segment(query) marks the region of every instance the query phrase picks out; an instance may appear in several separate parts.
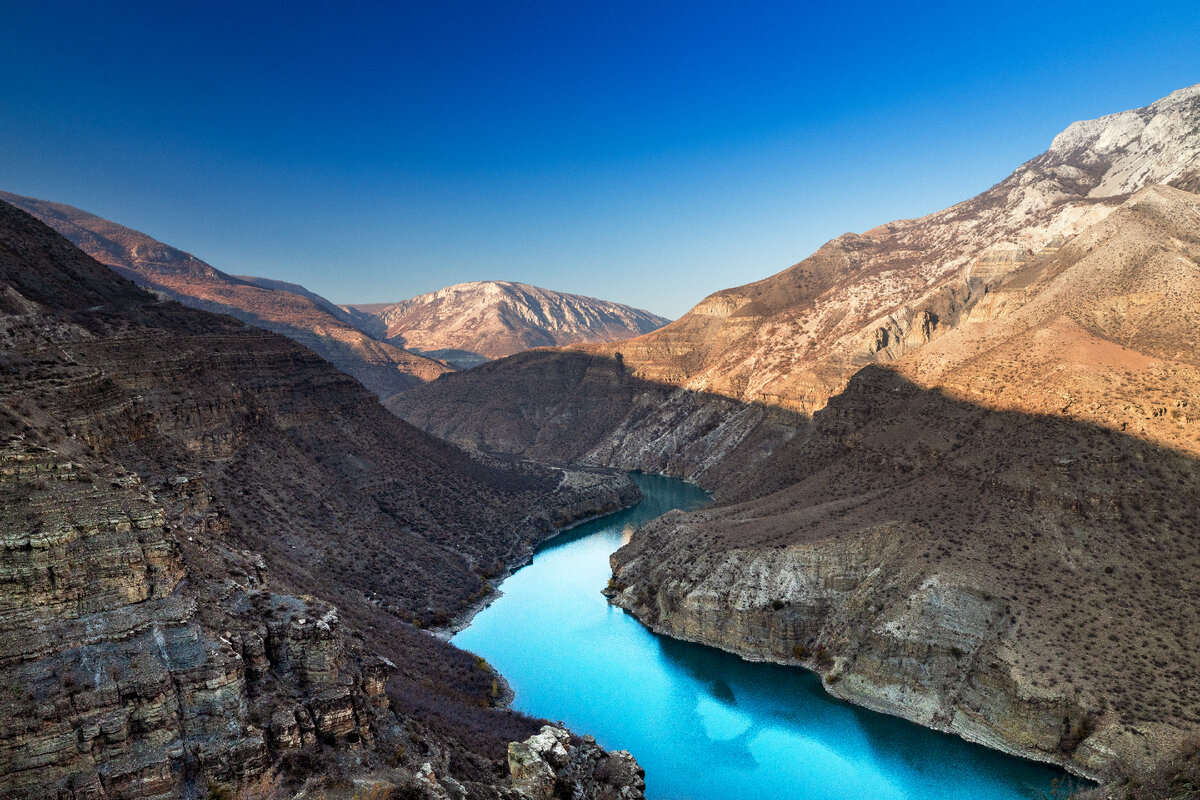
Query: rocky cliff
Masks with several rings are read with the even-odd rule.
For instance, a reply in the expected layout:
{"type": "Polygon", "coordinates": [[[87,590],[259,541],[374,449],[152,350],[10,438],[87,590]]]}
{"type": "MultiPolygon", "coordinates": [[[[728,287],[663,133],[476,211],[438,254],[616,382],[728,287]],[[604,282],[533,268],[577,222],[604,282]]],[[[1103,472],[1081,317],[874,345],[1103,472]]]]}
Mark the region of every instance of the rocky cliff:
{"type": "Polygon", "coordinates": [[[619,358],[570,349],[532,351],[483,365],[389,399],[383,405],[401,417],[434,434],[476,450],[513,454],[558,463],[593,464],[682,476],[716,490],[718,499],[753,490],[739,476],[750,477],[762,460],[791,437],[805,421],[803,415],[763,403],[748,404],[710,393],[685,390],[636,378],[619,358]]]}
{"type": "Polygon", "coordinates": [[[1191,635],[1193,605],[1186,599],[1200,589],[1200,529],[1190,509],[1200,497],[1200,460],[1132,437],[1064,418],[988,409],[915,386],[890,370],[872,366],[858,373],[779,458],[790,486],[759,500],[663,518],[643,529],[613,557],[613,600],[659,631],[759,658],[806,665],[825,674],[829,691],[858,703],[1016,753],[1065,764],[1086,775],[1101,775],[1122,756],[1141,763],[1200,732],[1200,709],[1188,688],[1200,673],[1200,651],[1191,635]]]}
{"type": "Polygon", "coordinates": [[[630,753],[623,751],[605,752],[589,735],[575,742],[566,730],[544,725],[539,733],[522,742],[514,742],[508,746],[508,757],[513,787],[524,797],[534,800],[550,800],[557,797],[570,797],[582,800],[641,800],[644,795],[644,773],[630,753]]]}
{"type": "Polygon", "coordinates": [[[425,793],[430,773],[458,782],[474,797],[510,797],[506,745],[536,732],[535,721],[496,708],[496,676],[485,664],[417,629],[447,621],[489,591],[488,577],[524,556],[558,524],[627,504],[637,491],[626,478],[601,471],[579,473],[508,461],[475,459],[389,416],[362,386],[286,338],[150,295],[90,258],[31,216],[0,202],[0,713],[0,796],[18,798],[290,797],[306,787],[351,795],[357,779],[425,793]]]}
{"type": "Polygon", "coordinates": [[[196,257],[155,240],[146,235],[72,207],[1,192],[0,199],[32,213],[93,257],[141,286],[194,308],[230,315],[249,324],[289,337],[360,381],[382,399],[450,371],[445,364],[410,353],[393,344],[378,341],[354,326],[352,317],[337,306],[298,285],[252,277],[236,277],[217,270],[196,257]]]}
{"type": "Polygon", "coordinates": [[[537,347],[624,340],[659,328],[668,323],[665,318],[621,304],[504,281],[481,281],[455,285],[397,303],[350,306],[346,310],[357,315],[359,325],[386,341],[464,368],[537,347]]]}

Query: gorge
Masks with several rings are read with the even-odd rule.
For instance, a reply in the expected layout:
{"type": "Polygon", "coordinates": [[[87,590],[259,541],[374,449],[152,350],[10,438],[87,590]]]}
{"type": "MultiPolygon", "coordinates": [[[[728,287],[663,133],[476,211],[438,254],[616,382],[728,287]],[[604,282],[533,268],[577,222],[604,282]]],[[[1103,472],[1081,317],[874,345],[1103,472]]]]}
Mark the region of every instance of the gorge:
{"type": "Polygon", "coordinates": [[[511,282],[473,281],[397,304],[340,307],[292,283],[224,274],[187,253],[71,207],[5,194],[0,202],[0,795],[17,800],[348,800],[365,796],[428,800],[713,800],[725,796],[1022,798],[1070,772],[1109,798],[1194,797],[1200,790],[1177,764],[1200,770],[1200,416],[1200,84],[1144,107],[1070,125],[1044,152],[980,195],[935,213],[840,236],[778,275],[710,295],[674,323],[631,308],[511,282]]]}
{"type": "MultiPolygon", "coordinates": [[[[568,470],[506,459],[475,458],[396,419],[361,385],[289,339],[147,293],[88,256],[30,215],[0,201],[0,724],[0,796],[17,800],[138,800],[204,797],[291,797],[309,792],[349,797],[362,790],[414,792],[421,797],[511,797],[507,744],[536,738],[540,722],[496,707],[495,673],[420,629],[444,623],[489,591],[488,577],[523,558],[556,527],[629,504],[639,495],[629,479],[606,470],[568,470]]],[[[571,744],[571,758],[541,768],[596,798],[638,797],[640,780],[631,758],[571,744]]]]}

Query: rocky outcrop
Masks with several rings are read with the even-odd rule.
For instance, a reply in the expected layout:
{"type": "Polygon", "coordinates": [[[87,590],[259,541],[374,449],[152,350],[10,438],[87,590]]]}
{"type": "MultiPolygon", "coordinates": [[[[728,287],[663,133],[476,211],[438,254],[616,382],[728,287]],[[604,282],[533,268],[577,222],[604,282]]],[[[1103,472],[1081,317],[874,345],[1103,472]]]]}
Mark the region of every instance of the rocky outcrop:
{"type": "Polygon", "coordinates": [[[574,743],[568,731],[547,725],[537,734],[523,741],[510,743],[508,750],[508,760],[513,789],[523,798],[530,800],[550,800],[557,797],[570,797],[582,800],[641,800],[644,796],[644,772],[630,753],[623,751],[605,752],[589,735],[574,743]]]}
{"type": "Polygon", "coordinates": [[[249,324],[293,339],[362,383],[382,399],[451,371],[444,363],[408,352],[395,344],[379,341],[356,327],[354,317],[327,300],[298,285],[261,278],[229,275],[188,254],[141,233],[69,206],[1,192],[0,198],[38,217],[97,260],[141,286],[194,308],[230,315],[249,324]]]}
{"type": "Polygon", "coordinates": [[[317,782],[310,793],[301,793],[298,797],[334,795],[338,790],[347,797],[413,797],[425,800],[466,800],[470,798],[493,800],[551,800],[555,798],[575,798],[579,800],[642,800],[644,796],[644,773],[630,754],[624,751],[605,752],[589,735],[579,739],[560,728],[544,725],[541,730],[522,741],[509,742],[507,751],[508,781],[504,783],[456,779],[439,759],[423,761],[413,767],[378,771],[357,779],[317,782]]]}
{"type": "Polygon", "coordinates": [[[505,281],[480,281],[455,285],[397,303],[347,306],[346,311],[356,316],[359,325],[380,338],[413,351],[444,360],[462,369],[537,347],[624,340],[660,328],[670,320],[622,304],[505,281]]]}
{"type": "Polygon", "coordinates": [[[5,510],[0,578],[0,671],[6,688],[0,699],[0,782],[5,798],[121,798],[182,797],[198,782],[230,787],[273,783],[272,766],[283,753],[322,739],[328,746],[372,741],[389,722],[382,687],[387,667],[353,647],[340,632],[335,610],[314,600],[274,595],[266,590],[264,565],[251,559],[243,581],[206,582],[202,593],[189,577],[188,556],[170,531],[182,521],[134,475],[98,472],[82,463],[56,464],[42,454],[10,441],[6,465],[23,448],[19,469],[6,469],[0,488],[5,510]],[[308,720],[306,743],[299,720],[308,720]]]}

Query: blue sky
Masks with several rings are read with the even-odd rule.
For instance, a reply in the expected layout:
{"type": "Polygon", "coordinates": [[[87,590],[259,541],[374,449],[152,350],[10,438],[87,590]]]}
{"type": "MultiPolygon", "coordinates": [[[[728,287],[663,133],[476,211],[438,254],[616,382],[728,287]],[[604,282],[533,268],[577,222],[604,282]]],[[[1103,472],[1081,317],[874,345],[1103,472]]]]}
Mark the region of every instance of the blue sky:
{"type": "Polygon", "coordinates": [[[774,274],[843,232],[928,213],[980,192],[1038,153],[1071,121],[1140,106],[1200,79],[1200,3],[927,3],[491,2],[360,3],[347,10],[332,3],[57,3],[7,3],[0,35],[0,189],[76,205],[185,249],[224,270],[299,282],[339,303],[395,300],[464,280],[508,279],[612,299],[676,317],[709,292],[774,274]]]}

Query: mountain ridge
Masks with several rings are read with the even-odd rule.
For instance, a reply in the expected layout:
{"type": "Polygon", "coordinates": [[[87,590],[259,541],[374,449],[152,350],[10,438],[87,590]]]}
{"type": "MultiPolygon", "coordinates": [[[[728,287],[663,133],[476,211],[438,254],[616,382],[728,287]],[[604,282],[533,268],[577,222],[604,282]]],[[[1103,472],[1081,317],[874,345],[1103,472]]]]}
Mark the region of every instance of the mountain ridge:
{"type": "MultiPolygon", "coordinates": [[[[1108,193],[1168,177],[1182,190],[1200,188],[1200,87],[1197,83],[1143,108],[1074,124],[1055,138],[1051,149],[1021,165],[1013,174],[978,196],[922,218],[885,223],[862,234],[846,234],[830,241],[808,258],[770,278],[711,294],[681,318],[654,332],[616,344],[580,345],[572,348],[604,359],[619,356],[632,377],[658,385],[811,415],[844,386],[850,375],[868,363],[891,363],[915,353],[970,318],[968,310],[989,298],[1002,283],[1017,281],[1024,270],[1056,255],[1064,240],[1103,220],[1129,198],[1108,193]]],[[[503,390],[473,409],[456,403],[446,392],[480,377],[464,377],[421,388],[391,402],[393,409],[430,430],[474,446],[485,445],[489,435],[488,402],[505,418],[503,390]],[[473,420],[455,419],[459,412],[473,420]]],[[[501,382],[507,380],[502,369],[488,373],[501,382]]],[[[658,424],[642,413],[643,424],[658,424]]]]}
{"type": "MultiPolygon", "coordinates": [[[[443,624],[490,591],[489,578],[523,560],[557,526],[633,502],[637,488],[624,476],[473,457],[390,416],[367,389],[302,346],[280,335],[156,296],[98,262],[22,209],[0,201],[0,795],[17,800],[108,798],[120,800],[236,796],[277,800],[349,786],[352,777],[412,795],[510,798],[507,745],[535,734],[540,723],[497,706],[498,677],[486,664],[417,628],[443,624]]],[[[623,787],[640,798],[636,763],[584,746],[572,780],[607,798],[623,787]]]]}
{"type": "Polygon", "coordinates": [[[432,357],[444,358],[460,366],[469,367],[531,348],[626,339],[653,330],[668,322],[665,318],[622,304],[510,281],[475,281],[453,285],[399,302],[347,305],[342,308],[359,316],[361,325],[378,337],[432,357]]]}
{"type": "Polygon", "coordinates": [[[382,399],[451,370],[443,364],[406,351],[394,345],[377,341],[354,326],[349,315],[327,300],[295,284],[254,277],[236,277],[223,272],[193,256],[142,233],[68,205],[0,192],[0,198],[38,217],[101,262],[142,286],[162,293],[188,306],[230,315],[242,321],[292,338],[360,381],[382,399]]]}

